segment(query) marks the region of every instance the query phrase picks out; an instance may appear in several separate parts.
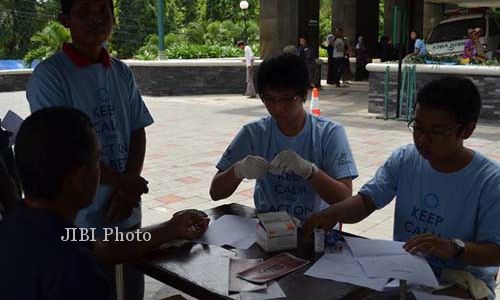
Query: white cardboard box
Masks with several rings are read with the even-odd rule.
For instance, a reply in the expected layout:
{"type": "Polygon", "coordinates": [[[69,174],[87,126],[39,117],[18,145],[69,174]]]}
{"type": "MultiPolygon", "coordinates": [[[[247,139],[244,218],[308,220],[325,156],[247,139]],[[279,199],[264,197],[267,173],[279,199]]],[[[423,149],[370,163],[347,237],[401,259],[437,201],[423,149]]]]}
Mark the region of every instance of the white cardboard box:
{"type": "Polygon", "coordinates": [[[281,211],[279,212],[274,212],[258,214],[258,217],[260,221],[257,227],[257,244],[267,252],[279,251],[282,250],[295,249],[297,246],[297,233],[298,223],[295,218],[291,216],[286,212],[281,211]]]}

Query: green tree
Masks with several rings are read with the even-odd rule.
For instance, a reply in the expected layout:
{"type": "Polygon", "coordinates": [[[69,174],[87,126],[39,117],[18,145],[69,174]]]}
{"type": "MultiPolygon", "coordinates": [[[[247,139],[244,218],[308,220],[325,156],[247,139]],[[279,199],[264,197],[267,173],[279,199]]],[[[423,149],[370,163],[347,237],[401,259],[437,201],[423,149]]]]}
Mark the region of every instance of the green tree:
{"type": "Polygon", "coordinates": [[[38,59],[43,60],[52,55],[60,49],[61,45],[65,42],[69,42],[71,38],[69,31],[56,21],[50,21],[42,30],[34,34],[31,38],[31,50],[25,55],[24,59],[29,66],[33,60],[38,59]]]}
{"type": "Polygon", "coordinates": [[[198,17],[198,12],[197,8],[198,2],[197,0],[176,0],[176,7],[178,8],[178,12],[180,21],[179,25],[185,26],[191,22],[196,21],[198,17]]]}
{"type": "Polygon", "coordinates": [[[36,0],[0,0],[0,58],[21,58],[27,53],[29,48],[30,38],[37,29],[40,22],[37,10],[38,4],[36,0]]]}
{"type": "Polygon", "coordinates": [[[131,58],[143,44],[148,34],[156,32],[155,0],[117,0],[115,12],[116,24],[111,41],[112,49],[116,51],[119,58],[131,58]]]}
{"type": "Polygon", "coordinates": [[[231,19],[235,17],[233,10],[233,3],[239,3],[238,1],[224,0],[206,0],[206,19],[212,21],[222,21],[226,19],[231,19]]]}

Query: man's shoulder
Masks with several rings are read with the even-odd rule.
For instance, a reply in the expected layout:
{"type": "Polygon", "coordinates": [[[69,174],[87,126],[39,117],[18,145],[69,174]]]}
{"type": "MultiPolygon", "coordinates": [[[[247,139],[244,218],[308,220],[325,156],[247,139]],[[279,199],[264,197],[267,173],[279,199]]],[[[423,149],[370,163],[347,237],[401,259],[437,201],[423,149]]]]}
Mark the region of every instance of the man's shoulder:
{"type": "Polygon", "coordinates": [[[493,160],[487,157],[479,152],[475,151],[476,161],[478,162],[474,166],[474,173],[478,172],[483,175],[485,179],[491,180],[500,185],[500,163],[493,160]]]}
{"type": "Polygon", "coordinates": [[[325,118],[320,116],[316,116],[310,115],[310,120],[313,130],[318,130],[319,134],[322,135],[334,136],[336,133],[340,132],[344,132],[345,130],[344,125],[339,122],[325,118]]]}
{"type": "Polygon", "coordinates": [[[263,117],[257,120],[248,123],[243,126],[244,129],[252,132],[253,133],[263,132],[267,131],[271,128],[272,124],[272,118],[269,116],[265,117],[263,117]]]}
{"type": "Polygon", "coordinates": [[[68,60],[65,59],[65,55],[63,51],[59,51],[54,54],[41,62],[36,66],[33,72],[33,76],[42,73],[49,72],[53,74],[55,73],[53,72],[62,71],[60,70],[69,64],[67,64],[68,60]]]}

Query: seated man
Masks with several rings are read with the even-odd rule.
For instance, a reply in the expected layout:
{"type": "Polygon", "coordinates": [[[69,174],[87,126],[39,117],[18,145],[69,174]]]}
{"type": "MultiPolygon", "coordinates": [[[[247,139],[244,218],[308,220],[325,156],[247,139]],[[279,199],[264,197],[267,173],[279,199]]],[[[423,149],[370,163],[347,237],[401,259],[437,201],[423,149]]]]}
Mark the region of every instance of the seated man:
{"type": "Polygon", "coordinates": [[[397,149],[377,172],[375,177],[363,186],[357,195],[335,204],[329,208],[312,216],[305,226],[305,233],[310,234],[313,229],[317,227],[328,229],[338,222],[349,223],[359,222],[368,216],[376,209],[381,209],[388,204],[396,197],[396,204],[394,222],[394,240],[406,242],[404,248],[412,253],[421,252],[426,255],[431,266],[439,278],[443,269],[454,269],[465,270],[485,283],[493,296],[495,274],[499,269],[491,266],[500,265],[500,165],[477,152],[464,146],[464,140],[470,137],[474,130],[480,113],[481,103],[479,92],[470,80],[456,77],[450,77],[430,82],[418,92],[415,110],[415,119],[409,123],[409,128],[413,135],[414,143],[397,149]]]}
{"type": "Polygon", "coordinates": [[[194,238],[200,236],[206,228],[208,220],[198,213],[188,211],[177,214],[169,221],[142,232],[150,234],[149,239],[143,234],[143,241],[136,240],[120,242],[111,237],[108,242],[101,240],[94,243],[85,240],[86,236],[78,237],[73,241],[68,239],[68,235],[75,230],[74,220],[77,212],[91,204],[99,181],[100,173],[97,136],[89,118],[76,109],[59,107],[39,110],[26,119],[22,125],[18,134],[15,147],[16,159],[25,196],[23,204],[0,222],[0,299],[109,299],[110,292],[109,283],[103,273],[99,262],[108,263],[123,261],[140,256],[167,241],[179,238],[194,238]]]}
{"type": "Polygon", "coordinates": [[[305,111],[303,106],[309,86],[308,71],[304,61],[294,54],[282,54],[265,61],[259,66],[257,83],[260,96],[270,115],[257,121],[248,124],[243,127],[229,146],[217,164],[218,172],[213,179],[210,190],[211,199],[218,200],[229,197],[236,189],[244,178],[257,179],[254,194],[255,207],[259,212],[286,211],[302,220],[306,218],[312,213],[352,195],[352,179],[357,177],[357,171],[344,128],[341,124],[311,115],[305,111]]]}

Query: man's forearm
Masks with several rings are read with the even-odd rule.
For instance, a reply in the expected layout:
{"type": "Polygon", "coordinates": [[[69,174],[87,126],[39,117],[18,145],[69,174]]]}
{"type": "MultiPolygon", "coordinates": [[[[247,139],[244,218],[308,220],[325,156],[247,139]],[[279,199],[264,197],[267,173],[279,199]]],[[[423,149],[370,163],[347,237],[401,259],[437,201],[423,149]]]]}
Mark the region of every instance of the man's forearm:
{"type": "Polygon", "coordinates": [[[224,199],[232,195],[241,182],[243,180],[236,177],[234,173],[234,166],[226,170],[215,175],[212,181],[210,189],[210,195],[213,200],[219,200],[224,199]]]}
{"type": "Polygon", "coordinates": [[[175,232],[171,222],[168,221],[163,223],[145,228],[139,229],[140,235],[142,238],[145,232],[150,233],[151,239],[148,241],[116,241],[108,238],[108,241],[99,240],[94,243],[94,253],[99,261],[106,264],[114,264],[123,262],[138,258],[157,248],[162,244],[176,239],[175,232]]]}
{"type": "MultiPolygon", "coordinates": [[[[130,143],[129,152],[125,173],[133,175],[140,175],[143,165],[145,154],[146,143],[145,132],[144,128],[132,132],[130,143]]],[[[116,187],[120,185],[120,177],[123,175],[109,166],[102,162],[100,164],[101,174],[100,183],[113,187],[116,187]]]]}
{"type": "Polygon", "coordinates": [[[310,180],[312,185],[315,190],[327,203],[332,204],[339,202],[347,198],[352,196],[352,180],[348,179],[342,180],[337,180],[331,177],[326,173],[320,170],[317,174],[314,174],[310,180]]]}
{"type": "Polygon", "coordinates": [[[461,255],[458,259],[463,262],[467,264],[480,267],[493,266],[500,266],[500,245],[492,243],[480,243],[466,242],[466,252],[461,255]]]}
{"type": "Polygon", "coordinates": [[[144,162],[146,149],[146,136],[145,129],[141,128],[136,130],[132,132],[130,142],[129,153],[125,173],[133,175],[139,175],[141,174],[144,162]]]}
{"type": "Polygon", "coordinates": [[[352,224],[357,223],[361,221],[370,215],[376,208],[372,201],[369,197],[360,194],[353,196],[346,199],[333,205],[329,209],[335,214],[337,214],[339,222],[347,224],[352,224]]]}

